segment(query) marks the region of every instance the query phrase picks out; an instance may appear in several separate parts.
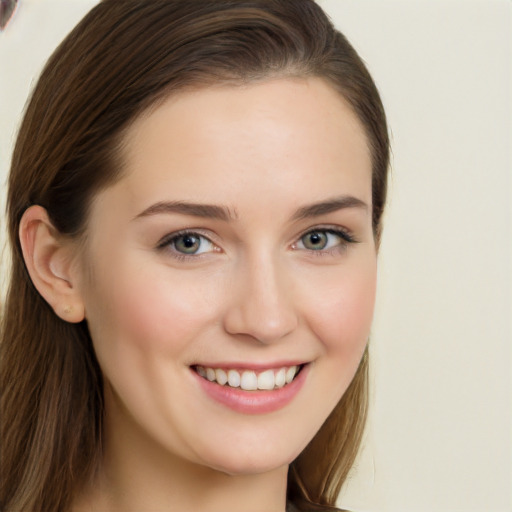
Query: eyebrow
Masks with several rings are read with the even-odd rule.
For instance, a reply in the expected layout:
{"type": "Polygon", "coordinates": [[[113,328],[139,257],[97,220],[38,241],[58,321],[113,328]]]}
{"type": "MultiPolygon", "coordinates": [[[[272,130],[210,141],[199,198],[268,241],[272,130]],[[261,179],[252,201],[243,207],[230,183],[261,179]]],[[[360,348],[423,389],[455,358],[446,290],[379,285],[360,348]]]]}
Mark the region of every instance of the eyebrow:
{"type": "Polygon", "coordinates": [[[236,212],[232,212],[229,208],[221,206],[208,204],[193,203],[181,201],[164,201],[153,204],[135,217],[135,219],[160,214],[180,214],[204,218],[208,218],[225,221],[229,221],[237,218],[236,212]]]}
{"type": "MultiPolygon", "coordinates": [[[[229,222],[238,218],[236,210],[233,211],[228,207],[217,205],[187,202],[183,201],[163,201],[154,204],[147,208],[135,217],[135,219],[161,214],[180,214],[203,218],[209,218],[229,222]]],[[[292,215],[292,220],[302,220],[328,214],[340,210],[350,208],[358,208],[368,211],[368,205],[361,200],[353,196],[341,196],[329,200],[311,204],[300,208],[292,215]]]]}
{"type": "Polygon", "coordinates": [[[359,208],[368,211],[368,205],[363,201],[353,196],[340,196],[329,200],[316,203],[299,208],[293,217],[293,220],[302,220],[328,214],[340,210],[350,208],[359,208]]]}

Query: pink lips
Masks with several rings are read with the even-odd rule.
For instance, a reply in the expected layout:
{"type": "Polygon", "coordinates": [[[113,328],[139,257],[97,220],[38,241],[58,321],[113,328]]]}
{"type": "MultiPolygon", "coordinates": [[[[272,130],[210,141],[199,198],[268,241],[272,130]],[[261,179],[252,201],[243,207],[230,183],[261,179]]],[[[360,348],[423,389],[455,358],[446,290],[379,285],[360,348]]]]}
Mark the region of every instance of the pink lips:
{"type": "Polygon", "coordinates": [[[195,378],[198,380],[201,387],[209,397],[218,402],[237,412],[247,414],[262,414],[276,411],[284,407],[293,400],[301,388],[305,381],[310,366],[306,364],[297,375],[292,382],[279,389],[269,390],[246,391],[239,388],[233,388],[226,385],[222,386],[215,382],[211,382],[201,377],[193,370],[191,370],[195,378]]]}

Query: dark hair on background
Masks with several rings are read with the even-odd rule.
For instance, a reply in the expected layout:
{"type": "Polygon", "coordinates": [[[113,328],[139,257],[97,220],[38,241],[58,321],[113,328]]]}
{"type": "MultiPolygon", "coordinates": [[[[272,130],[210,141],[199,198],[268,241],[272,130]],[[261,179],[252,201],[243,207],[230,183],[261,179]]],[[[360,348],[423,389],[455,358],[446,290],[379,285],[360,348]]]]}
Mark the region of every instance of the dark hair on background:
{"type": "MultiPolygon", "coordinates": [[[[7,207],[9,236],[12,249],[12,272],[3,316],[0,347],[1,395],[1,471],[0,508],[6,511],[68,511],[76,491],[92,478],[102,455],[103,382],[85,321],[77,325],[62,321],[34,288],[25,266],[18,238],[19,221],[27,207],[38,204],[46,208],[53,225],[64,235],[80,238],[86,233],[88,205],[96,193],[122,177],[122,142],[127,128],[142,113],[154,107],[175,91],[219,84],[236,85],[278,77],[322,77],[349,103],[365,130],[372,158],[373,228],[378,243],[380,237],[381,219],[385,201],[389,145],[385,114],[376,88],[359,56],[313,0],[104,0],[94,7],[60,45],[48,61],[33,92],[17,137],[10,174],[7,207]]],[[[318,434],[290,468],[288,498],[300,509],[310,503],[334,506],[338,494],[357,453],[366,419],[367,401],[368,355],[366,351],[353,382],[318,434]]]]}

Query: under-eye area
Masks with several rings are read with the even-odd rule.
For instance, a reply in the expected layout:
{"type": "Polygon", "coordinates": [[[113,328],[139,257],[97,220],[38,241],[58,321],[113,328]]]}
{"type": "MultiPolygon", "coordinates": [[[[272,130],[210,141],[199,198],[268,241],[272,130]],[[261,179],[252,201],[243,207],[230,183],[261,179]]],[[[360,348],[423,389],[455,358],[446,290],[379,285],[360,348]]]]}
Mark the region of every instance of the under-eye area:
{"type": "Polygon", "coordinates": [[[245,391],[270,390],[280,389],[291,383],[299,374],[305,366],[305,363],[300,365],[285,366],[278,368],[259,371],[208,367],[197,365],[192,366],[192,370],[196,372],[201,377],[211,382],[224,386],[240,389],[245,391]]]}

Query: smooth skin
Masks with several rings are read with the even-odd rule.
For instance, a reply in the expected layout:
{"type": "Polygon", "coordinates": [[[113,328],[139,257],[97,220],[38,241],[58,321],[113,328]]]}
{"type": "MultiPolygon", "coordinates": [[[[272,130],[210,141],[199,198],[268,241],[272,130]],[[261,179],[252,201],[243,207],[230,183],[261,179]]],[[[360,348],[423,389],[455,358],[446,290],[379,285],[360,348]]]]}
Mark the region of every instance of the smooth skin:
{"type": "Polygon", "coordinates": [[[76,500],[75,511],[118,511],[285,511],[287,466],[310,441],[344,393],[355,374],[368,339],[373,312],[376,283],[376,248],[372,229],[371,160],[364,129],[343,98],[320,78],[270,80],[245,86],[220,86],[179,93],[135,121],[126,137],[122,179],[95,196],[88,221],[86,245],[61,238],[52,227],[43,208],[34,206],[25,213],[19,233],[29,271],[37,288],[62,319],[73,322],[87,320],[97,357],[105,378],[105,455],[99,479],[76,500]],[[308,364],[306,379],[298,394],[284,408],[265,414],[242,414],[210,398],[199,384],[192,366],[260,364],[269,368],[291,360],[308,364]]]}

